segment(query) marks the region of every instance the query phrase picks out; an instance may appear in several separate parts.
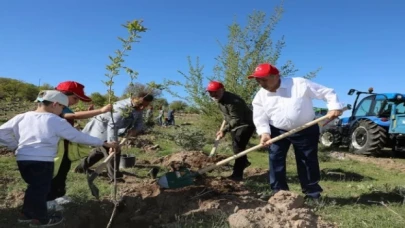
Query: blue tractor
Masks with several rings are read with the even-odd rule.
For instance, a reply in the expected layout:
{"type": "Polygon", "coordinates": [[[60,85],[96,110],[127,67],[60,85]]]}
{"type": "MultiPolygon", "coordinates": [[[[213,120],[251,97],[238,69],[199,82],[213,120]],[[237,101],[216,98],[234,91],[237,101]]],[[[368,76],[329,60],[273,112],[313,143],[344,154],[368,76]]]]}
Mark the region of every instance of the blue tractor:
{"type": "Polygon", "coordinates": [[[366,92],[358,91],[354,89],[350,89],[348,95],[357,94],[352,110],[351,116],[342,118],[338,121],[336,125],[322,132],[320,139],[321,144],[325,147],[338,147],[343,146],[348,147],[350,152],[363,155],[379,156],[386,152],[385,148],[389,148],[390,155],[397,155],[398,153],[405,152],[405,94],[399,93],[373,93],[373,87],[366,92]],[[359,101],[361,94],[364,97],[359,101]]]}

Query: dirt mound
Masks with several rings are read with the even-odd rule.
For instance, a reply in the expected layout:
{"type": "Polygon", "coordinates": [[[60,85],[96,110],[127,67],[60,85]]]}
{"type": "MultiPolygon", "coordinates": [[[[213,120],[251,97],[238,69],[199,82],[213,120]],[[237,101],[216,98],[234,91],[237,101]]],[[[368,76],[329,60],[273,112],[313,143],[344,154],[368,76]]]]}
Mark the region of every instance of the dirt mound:
{"type": "MultiPolygon", "coordinates": [[[[119,187],[120,193],[124,195],[121,200],[120,206],[113,222],[113,227],[132,227],[134,224],[137,227],[168,227],[175,226],[176,222],[180,217],[189,216],[200,214],[204,217],[211,216],[215,216],[221,213],[232,214],[236,208],[248,209],[262,206],[267,203],[248,195],[249,191],[239,191],[240,195],[231,193],[238,187],[232,186],[231,181],[224,180],[223,185],[219,184],[219,180],[207,178],[207,183],[212,182],[210,186],[198,185],[191,186],[179,189],[167,189],[161,190],[153,181],[137,182],[126,181],[126,183],[119,187]],[[211,188],[211,186],[220,186],[220,188],[211,188]]],[[[77,204],[73,204],[66,209],[65,216],[75,218],[66,220],[64,227],[86,228],[105,227],[113,209],[113,205],[107,198],[100,201],[93,201],[87,202],[79,207],[77,204]]]]}
{"type": "Polygon", "coordinates": [[[153,141],[156,139],[152,136],[145,135],[147,136],[142,136],[133,138],[129,138],[125,144],[126,147],[133,147],[142,149],[142,150],[147,152],[154,151],[158,150],[160,148],[159,145],[153,143],[153,141]]]}
{"type": "Polygon", "coordinates": [[[0,147],[0,156],[6,156],[4,155],[10,156],[14,154],[14,152],[5,147],[0,147]]]}
{"type": "Polygon", "coordinates": [[[231,228],[265,228],[269,227],[274,228],[300,228],[313,227],[324,228],[337,227],[333,224],[324,222],[308,208],[304,208],[304,198],[297,194],[285,191],[280,191],[269,200],[267,205],[251,209],[242,209],[229,216],[228,221],[231,228]]]}
{"type": "Polygon", "coordinates": [[[166,167],[172,168],[187,167],[185,168],[200,169],[206,167],[226,158],[225,156],[217,155],[214,156],[210,158],[207,155],[200,151],[183,151],[181,152],[165,156],[160,158],[153,161],[152,160],[152,164],[159,164],[166,167]]]}
{"type": "MultiPolygon", "coordinates": [[[[191,186],[180,189],[159,190],[153,182],[148,182],[132,184],[126,188],[122,188],[125,195],[122,199],[118,212],[113,222],[113,227],[129,227],[135,225],[139,227],[179,227],[178,219],[190,216],[204,219],[213,218],[221,213],[229,216],[227,220],[231,228],[246,228],[250,227],[265,228],[270,227],[274,228],[281,227],[297,228],[312,227],[323,228],[338,227],[334,224],[325,222],[310,209],[304,207],[304,201],[303,197],[291,192],[281,191],[274,196],[267,202],[256,198],[241,185],[233,186],[229,181],[212,178],[206,178],[209,186],[199,185],[191,186]]],[[[88,202],[77,216],[77,206],[68,209],[75,214],[75,219],[70,220],[64,227],[105,227],[111,214],[113,207],[111,202],[104,200],[99,202],[94,201],[88,202]]]]}
{"type": "Polygon", "coordinates": [[[215,215],[222,213],[230,214],[234,212],[236,208],[248,209],[262,206],[267,203],[252,196],[250,192],[244,187],[242,183],[236,183],[228,179],[222,178],[207,177],[201,182],[197,181],[195,185],[186,187],[179,189],[159,189],[153,180],[141,183],[130,183],[127,188],[121,188],[126,195],[122,200],[123,207],[116,219],[113,227],[127,227],[136,224],[142,227],[167,227],[176,222],[177,217],[199,214],[206,216],[215,215]]]}

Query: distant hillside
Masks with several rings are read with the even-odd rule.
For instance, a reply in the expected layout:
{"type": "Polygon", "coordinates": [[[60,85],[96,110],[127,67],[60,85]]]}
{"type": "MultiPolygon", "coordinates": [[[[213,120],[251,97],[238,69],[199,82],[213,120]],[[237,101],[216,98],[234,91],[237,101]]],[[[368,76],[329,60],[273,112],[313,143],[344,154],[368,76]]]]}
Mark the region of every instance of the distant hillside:
{"type": "Polygon", "coordinates": [[[39,92],[40,89],[43,89],[43,87],[48,88],[52,88],[49,84],[45,84],[40,88],[37,86],[33,84],[10,78],[0,77],[0,99],[4,101],[4,100],[9,101],[18,101],[20,100],[31,101],[35,100],[36,97],[39,92]]]}

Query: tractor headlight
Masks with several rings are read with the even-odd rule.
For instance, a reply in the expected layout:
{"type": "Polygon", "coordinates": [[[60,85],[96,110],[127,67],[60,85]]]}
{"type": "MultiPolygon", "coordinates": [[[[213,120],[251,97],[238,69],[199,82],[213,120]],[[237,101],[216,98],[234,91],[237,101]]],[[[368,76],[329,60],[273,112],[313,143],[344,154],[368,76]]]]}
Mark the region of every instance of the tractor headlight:
{"type": "Polygon", "coordinates": [[[401,97],[403,96],[398,94],[396,98],[398,99],[396,100],[402,100],[403,97],[401,97]]]}

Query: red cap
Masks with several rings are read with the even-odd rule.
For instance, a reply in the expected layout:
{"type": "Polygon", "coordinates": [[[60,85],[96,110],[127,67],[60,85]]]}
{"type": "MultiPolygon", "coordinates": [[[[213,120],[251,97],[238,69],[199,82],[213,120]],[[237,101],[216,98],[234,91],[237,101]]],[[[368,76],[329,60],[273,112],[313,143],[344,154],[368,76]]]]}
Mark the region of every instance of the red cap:
{"type": "Polygon", "coordinates": [[[82,101],[86,102],[90,102],[93,100],[84,94],[84,86],[81,84],[77,82],[73,81],[64,81],[66,82],[61,82],[56,88],[56,90],[64,92],[69,92],[73,93],[82,101]]]}
{"type": "Polygon", "coordinates": [[[220,89],[224,88],[224,85],[221,83],[217,81],[211,81],[208,85],[206,89],[206,91],[209,91],[214,92],[219,90],[220,89]]]}
{"type": "Polygon", "coordinates": [[[279,70],[274,66],[268,63],[265,63],[258,65],[255,70],[255,71],[252,75],[248,76],[248,79],[257,78],[262,78],[266,77],[270,75],[277,75],[279,74],[279,70]]]}

